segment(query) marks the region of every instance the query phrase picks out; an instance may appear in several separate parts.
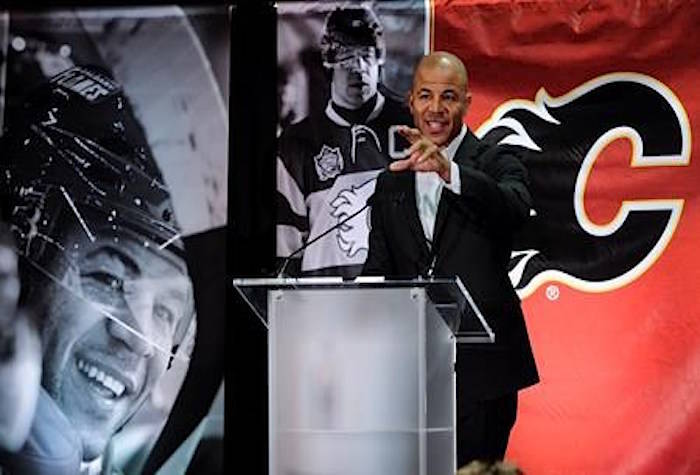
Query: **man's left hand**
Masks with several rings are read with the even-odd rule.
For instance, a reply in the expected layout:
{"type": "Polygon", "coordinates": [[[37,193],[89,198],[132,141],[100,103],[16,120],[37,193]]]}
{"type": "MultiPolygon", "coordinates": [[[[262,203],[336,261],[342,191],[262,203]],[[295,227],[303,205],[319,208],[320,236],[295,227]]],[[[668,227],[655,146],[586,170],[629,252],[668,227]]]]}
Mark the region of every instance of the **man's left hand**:
{"type": "Polygon", "coordinates": [[[397,131],[408,140],[411,145],[407,151],[408,155],[406,159],[395,161],[389,167],[391,171],[401,171],[406,170],[430,172],[436,172],[446,183],[450,183],[450,162],[441,152],[439,147],[421,133],[418,129],[402,126],[397,131]]]}

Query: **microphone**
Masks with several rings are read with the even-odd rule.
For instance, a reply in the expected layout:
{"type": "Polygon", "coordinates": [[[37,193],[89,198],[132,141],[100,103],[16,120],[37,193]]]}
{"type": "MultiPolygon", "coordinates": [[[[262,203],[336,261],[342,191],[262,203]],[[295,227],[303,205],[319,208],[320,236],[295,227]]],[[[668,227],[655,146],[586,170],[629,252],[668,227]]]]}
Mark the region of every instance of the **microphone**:
{"type": "Polygon", "coordinates": [[[428,256],[428,260],[427,264],[423,259],[416,259],[415,263],[418,269],[417,276],[418,278],[425,279],[429,280],[433,278],[435,267],[437,261],[438,253],[433,241],[424,236],[422,236],[425,243],[429,251],[428,256]]]}
{"type": "MultiPolygon", "coordinates": [[[[435,269],[440,249],[435,240],[431,240],[424,238],[430,251],[429,256],[430,263],[425,270],[424,274],[428,279],[432,279],[434,274],[435,269]]],[[[440,235],[442,230],[447,222],[449,217],[451,208],[453,204],[454,195],[447,193],[448,194],[443,193],[441,199],[446,201],[447,205],[451,205],[446,208],[446,213],[440,221],[440,226],[438,229],[438,216],[435,217],[435,226],[433,234],[433,238],[434,238],[440,235]]]]}
{"type": "Polygon", "coordinates": [[[434,252],[433,255],[431,262],[427,270],[426,275],[427,279],[432,279],[437,259],[437,252],[434,252]]]}
{"type": "Polygon", "coordinates": [[[364,206],[357,211],[349,215],[317,236],[313,239],[305,243],[286,257],[280,266],[279,270],[276,274],[276,278],[282,278],[289,263],[294,257],[322,238],[345,224],[350,220],[362,213],[376,202],[377,196],[375,191],[367,200],[364,206]]]}

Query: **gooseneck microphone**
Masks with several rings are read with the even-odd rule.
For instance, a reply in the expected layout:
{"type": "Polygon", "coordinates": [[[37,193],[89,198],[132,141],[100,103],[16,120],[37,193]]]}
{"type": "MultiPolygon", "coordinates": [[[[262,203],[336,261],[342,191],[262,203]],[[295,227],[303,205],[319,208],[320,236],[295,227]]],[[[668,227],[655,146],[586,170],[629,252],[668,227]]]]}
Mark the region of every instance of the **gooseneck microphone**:
{"type": "Polygon", "coordinates": [[[430,263],[425,273],[425,277],[428,279],[432,279],[433,277],[434,272],[437,259],[437,252],[431,252],[433,255],[430,263]]]}

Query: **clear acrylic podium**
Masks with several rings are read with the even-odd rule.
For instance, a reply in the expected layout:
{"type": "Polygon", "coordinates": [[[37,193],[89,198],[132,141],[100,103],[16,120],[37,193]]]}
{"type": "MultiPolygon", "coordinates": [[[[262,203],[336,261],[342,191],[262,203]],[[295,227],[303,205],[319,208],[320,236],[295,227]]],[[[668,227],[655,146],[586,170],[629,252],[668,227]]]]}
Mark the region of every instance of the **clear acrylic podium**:
{"type": "Polygon", "coordinates": [[[352,281],[330,278],[236,279],[232,282],[268,330],[269,473],[276,475],[387,475],[453,475],[455,471],[455,378],[454,367],[456,342],[493,343],[495,336],[459,279],[388,281],[374,278],[352,281]]]}

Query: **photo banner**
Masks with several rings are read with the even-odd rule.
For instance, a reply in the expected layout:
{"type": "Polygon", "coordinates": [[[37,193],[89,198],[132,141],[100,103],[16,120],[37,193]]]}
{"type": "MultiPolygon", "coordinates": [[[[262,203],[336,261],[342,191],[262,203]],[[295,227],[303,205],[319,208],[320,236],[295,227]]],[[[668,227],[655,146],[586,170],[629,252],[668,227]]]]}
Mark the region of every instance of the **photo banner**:
{"type": "MultiPolygon", "coordinates": [[[[191,424],[191,414],[207,413],[222,379],[211,382],[208,374],[188,375],[188,370],[199,365],[196,348],[218,349],[211,327],[220,334],[225,290],[202,299],[202,289],[215,288],[224,281],[201,256],[210,253],[226,254],[223,245],[212,251],[204,238],[225,227],[227,219],[228,121],[230,22],[228,6],[216,5],[191,8],[175,6],[13,10],[0,12],[0,121],[1,220],[3,245],[12,250],[19,278],[18,302],[0,295],[3,312],[0,329],[31,318],[41,343],[40,365],[31,365],[7,350],[0,361],[0,428],[11,427],[15,437],[0,439],[0,473],[140,473],[166,426],[184,427],[185,434],[166,434],[171,446],[160,448],[158,468],[170,473],[184,473],[201,439],[211,438],[223,445],[223,393],[212,410],[215,422],[201,416],[191,424]],[[189,398],[186,417],[177,396],[183,392],[199,394],[189,398]],[[17,367],[41,378],[15,379],[17,367]],[[14,409],[19,398],[28,401],[21,415],[14,409]],[[175,456],[171,456],[198,424],[198,429],[175,456]]],[[[201,454],[196,463],[224,455],[212,451],[201,454]]]]}
{"type": "Polygon", "coordinates": [[[432,49],[452,51],[467,63],[473,100],[466,121],[479,137],[524,147],[536,212],[517,240],[511,263],[511,280],[520,293],[542,382],[520,394],[518,419],[506,455],[530,474],[642,473],[696,473],[700,468],[700,398],[696,397],[700,376],[700,322],[697,317],[696,287],[700,257],[694,242],[700,226],[698,190],[700,171],[691,158],[698,153],[697,123],[700,112],[697,69],[699,5],[694,2],[436,2],[433,7],[432,49]]]}

